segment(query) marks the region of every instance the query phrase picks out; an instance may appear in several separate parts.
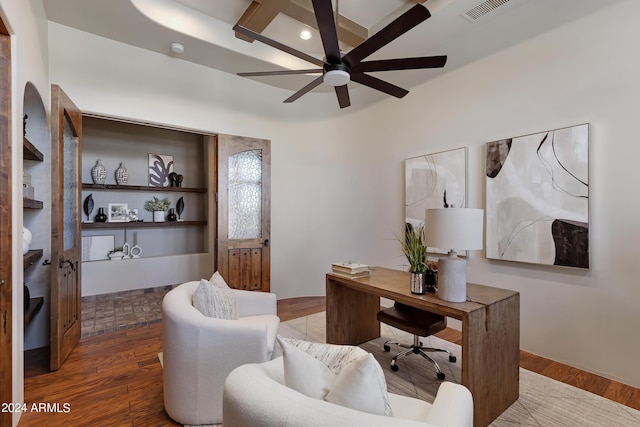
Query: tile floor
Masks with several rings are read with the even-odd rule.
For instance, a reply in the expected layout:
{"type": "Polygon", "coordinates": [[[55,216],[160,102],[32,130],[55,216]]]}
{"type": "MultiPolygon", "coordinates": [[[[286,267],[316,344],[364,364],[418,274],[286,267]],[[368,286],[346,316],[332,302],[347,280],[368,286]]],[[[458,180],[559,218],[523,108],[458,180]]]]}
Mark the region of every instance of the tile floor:
{"type": "Polygon", "coordinates": [[[161,305],[164,295],[174,286],[169,285],[160,287],[126,291],[108,294],[82,297],[82,329],[81,336],[86,337],[149,324],[161,321],[161,305]]]}

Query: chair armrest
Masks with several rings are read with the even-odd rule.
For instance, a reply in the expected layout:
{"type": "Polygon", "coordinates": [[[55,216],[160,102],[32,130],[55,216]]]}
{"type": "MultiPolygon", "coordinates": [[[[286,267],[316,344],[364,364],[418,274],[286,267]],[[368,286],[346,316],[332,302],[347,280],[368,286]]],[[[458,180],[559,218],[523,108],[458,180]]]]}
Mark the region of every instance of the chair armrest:
{"type": "Polygon", "coordinates": [[[236,299],[237,313],[239,317],[262,315],[277,315],[277,304],[276,295],[272,293],[268,293],[253,291],[239,290],[233,289],[236,299]]]}
{"type": "Polygon", "coordinates": [[[425,421],[434,425],[442,425],[460,427],[473,427],[473,401],[471,393],[465,386],[450,382],[443,382],[439,388],[434,401],[425,421]]]}

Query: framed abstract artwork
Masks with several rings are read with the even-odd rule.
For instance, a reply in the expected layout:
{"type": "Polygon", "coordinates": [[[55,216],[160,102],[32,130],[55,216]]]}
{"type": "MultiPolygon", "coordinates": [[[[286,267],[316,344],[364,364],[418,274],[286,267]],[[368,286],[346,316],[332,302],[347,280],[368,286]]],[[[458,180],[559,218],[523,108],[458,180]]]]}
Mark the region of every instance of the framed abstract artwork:
{"type": "Polygon", "coordinates": [[[550,265],[589,269],[590,264],[589,247],[589,134],[588,123],[575,126],[486,143],[486,258],[550,265]]]}
{"type": "Polygon", "coordinates": [[[149,168],[149,186],[158,187],[166,187],[170,186],[169,175],[174,171],[173,156],[169,155],[149,154],[148,166],[149,168]]]}
{"type": "MultiPolygon", "coordinates": [[[[405,228],[419,227],[424,224],[425,210],[429,208],[456,207],[465,207],[467,202],[467,149],[464,147],[411,158],[405,160],[405,228]]],[[[447,253],[449,249],[427,248],[430,253],[447,253]]],[[[463,256],[467,251],[459,251],[463,256]]]]}

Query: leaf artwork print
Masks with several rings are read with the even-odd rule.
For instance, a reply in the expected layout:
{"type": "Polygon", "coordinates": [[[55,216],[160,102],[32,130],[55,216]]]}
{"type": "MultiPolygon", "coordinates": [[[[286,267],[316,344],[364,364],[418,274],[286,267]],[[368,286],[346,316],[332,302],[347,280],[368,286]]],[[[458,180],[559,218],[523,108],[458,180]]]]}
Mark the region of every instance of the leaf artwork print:
{"type": "Polygon", "coordinates": [[[169,180],[169,174],[173,172],[173,156],[167,155],[149,154],[149,186],[158,187],[168,187],[170,183],[169,180]]]}

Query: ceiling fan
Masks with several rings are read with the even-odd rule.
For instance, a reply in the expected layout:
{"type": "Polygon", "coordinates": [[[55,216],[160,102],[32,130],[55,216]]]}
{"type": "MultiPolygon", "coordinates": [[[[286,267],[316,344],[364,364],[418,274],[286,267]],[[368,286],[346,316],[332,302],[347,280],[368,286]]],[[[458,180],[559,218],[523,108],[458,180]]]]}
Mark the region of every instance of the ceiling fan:
{"type": "Polygon", "coordinates": [[[237,32],[309,62],[321,68],[313,69],[238,73],[239,76],[248,77],[320,73],[324,73],[283,101],[290,104],[319,85],[323,82],[334,87],[340,108],[350,107],[350,101],[347,83],[353,81],[401,99],[409,91],[365,73],[371,72],[416,69],[439,68],[444,67],[447,56],[419,57],[363,61],[367,57],[429,18],[432,14],[421,4],[417,4],[379,31],[346,54],[340,53],[331,0],[312,0],[315,15],[325,54],[324,61],[285,45],[239,25],[232,27],[237,32]]]}

